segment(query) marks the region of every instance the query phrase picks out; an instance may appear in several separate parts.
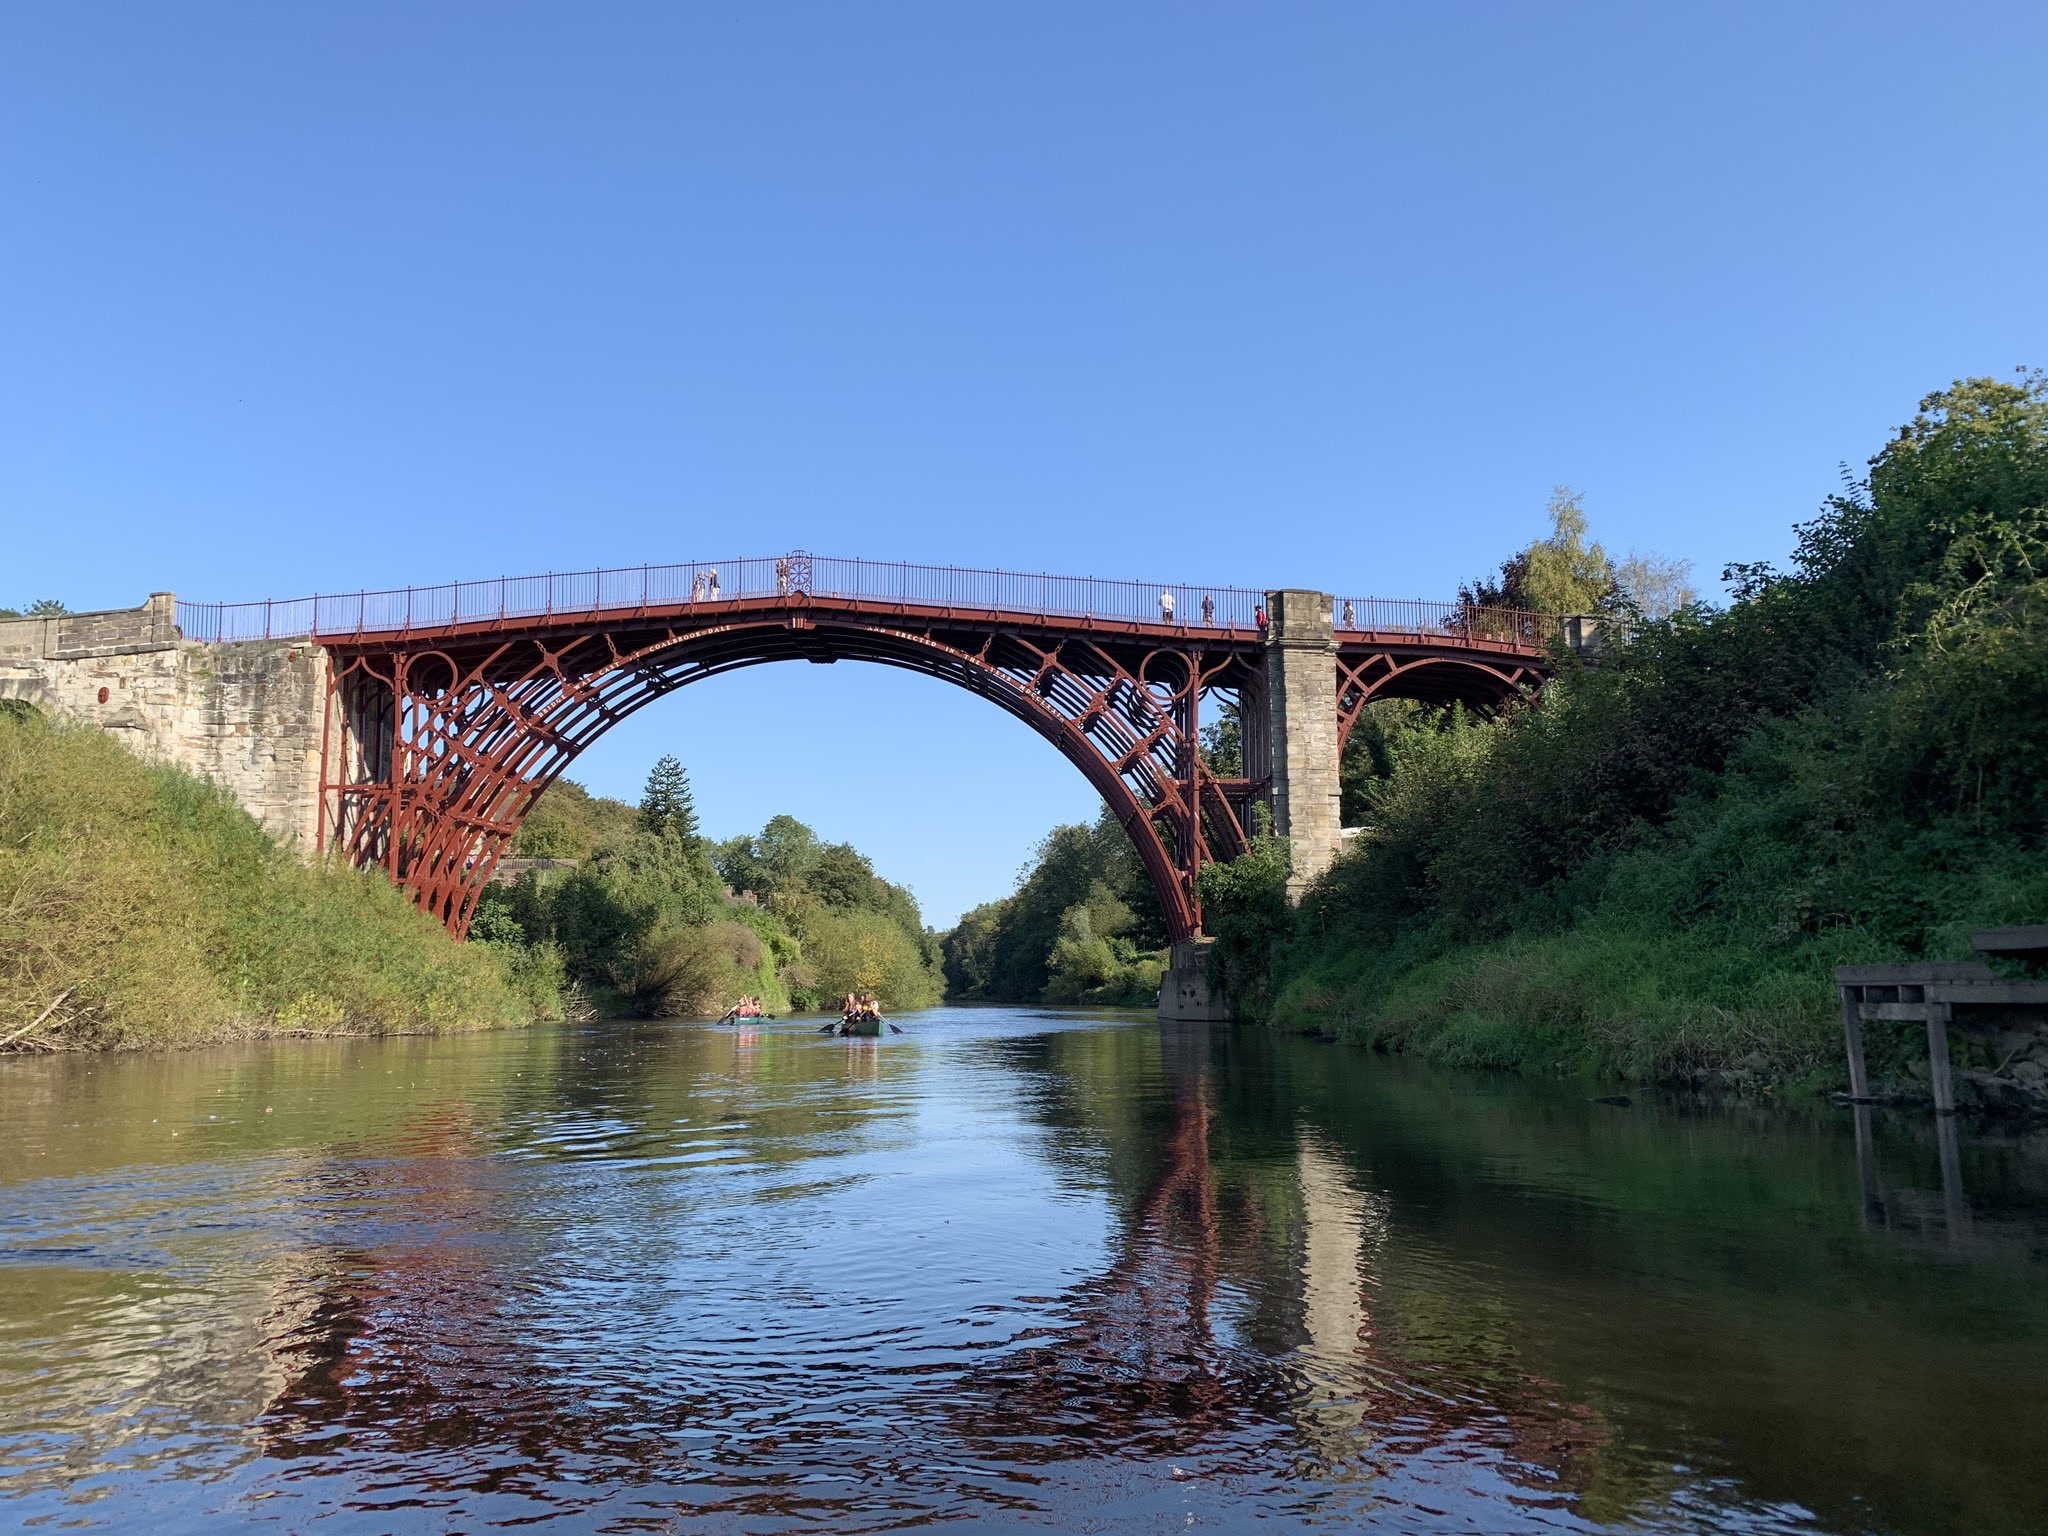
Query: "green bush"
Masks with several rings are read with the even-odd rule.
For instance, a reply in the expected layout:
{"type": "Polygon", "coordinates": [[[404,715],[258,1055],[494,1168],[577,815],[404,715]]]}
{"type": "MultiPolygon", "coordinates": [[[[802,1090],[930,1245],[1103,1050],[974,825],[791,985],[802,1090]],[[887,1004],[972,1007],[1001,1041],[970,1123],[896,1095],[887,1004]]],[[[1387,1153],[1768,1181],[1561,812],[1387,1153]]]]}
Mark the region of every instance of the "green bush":
{"type": "Polygon", "coordinates": [[[1140,951],[1128,934],[1138,921],[1131,907],[1099,879],[1091,884],[1086,899],[1063,912],[1049,962],[1049,975],[1043,996],[1049,1003],[1127,1006],[1154,1004],[1164,972],[1164,959],[1159,953],[1140,951]]]}
{"type": "Polygon", "coordinates": [[[1271,836],[1262,817],[1248,851],[1235,860],[1202,867],[1198,877],[1204,928],[1215,942],[1210,955],[1212,985],[1220,987],[1243,1017],[1257,1021],[1269,1017],[1272,1005],[1271,980],[1276,949],[1290,931],[1292,920],[1286,889],[1291,870],[1291,850],[1286,840],[1271,836]]]}
{"type": "Polygon", "coordinates": [[[834,1003],[847,992],[874,992],[885,1004],[898,1009],[922,1008],[937,1002],[943,989],[919,942],[885,914],[869,910],[817,906],[804,914],[799,935],[813,990],[828,1003],[834,1003]]]}

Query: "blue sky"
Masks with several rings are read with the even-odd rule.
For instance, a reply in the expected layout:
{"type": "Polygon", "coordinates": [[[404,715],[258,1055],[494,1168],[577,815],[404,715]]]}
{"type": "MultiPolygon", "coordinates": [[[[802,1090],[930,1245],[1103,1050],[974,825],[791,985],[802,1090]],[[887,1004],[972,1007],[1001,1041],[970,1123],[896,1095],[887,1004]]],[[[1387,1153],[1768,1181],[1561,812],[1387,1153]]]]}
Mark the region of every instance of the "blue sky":
{"type": "MultiPolygon", "coordinates": [[[[223,600],[813,548],[816,552],[1110,576],[1441,597],[1536,534],[1553,483],[1577,486],[1604,541],[1687,557],[1709,578],[1728,560],[1782,557],[1791,527],[1948,379],[2044,361],[2048,7],[1883,5],[849,4],[11,4],[0,21],[0,603],[54,594],[76,607],[131,605],[153,588],[223,600]]],[[[658,752],[685,758],[709,831],[742,831],[785,809],[868,851],[941,922],[1003,890],[1047,827],[1093,814],[1093,792],[1046,744],[971,696],[873,666],[761,668],[686,691],[613,732],[572,771],[629,798],[658,752]]]]}

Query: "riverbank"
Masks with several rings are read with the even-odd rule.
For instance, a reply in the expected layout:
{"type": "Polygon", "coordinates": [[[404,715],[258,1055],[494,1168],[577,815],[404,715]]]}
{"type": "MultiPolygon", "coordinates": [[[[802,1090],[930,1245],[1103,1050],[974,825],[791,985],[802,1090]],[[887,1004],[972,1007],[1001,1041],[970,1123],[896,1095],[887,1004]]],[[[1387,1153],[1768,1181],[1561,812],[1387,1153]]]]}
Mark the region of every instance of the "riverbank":
{"type": "MultiPolygon", "coordinates": [[[[1593,666],[1566,656],[1539,700],[1486,719],[1394,701],[1355,730],[1345,787],[1361,831],[1295,911],[1284,903],[1285,846],[1204,871],[1203,899],[1231,996],[1248,1017],[1453,1065],[1806,1094],[1847,1087],[1831,973],[1836,964],[1973,958],[1969,930],[2048,919],[2048,781],[2039,773],[2039,744],[2048,738],[2048,381],[2028,374],[2017,385],[1977,378],[1930,396],[1855,485],[1798,528],[1792,570],[1734,566],[1728,606],[1683,605],[1655,620],[1628,611],[1593,666]]],[[[1924,1038],[1906,1025],[1871,1031],[1873,1084],[1881,1094],[1913,1096],[1925,1081],[1924,1038]]],[[[1956,1066],[2038,1098],[2025,1061],[1955,1037],[1956,1066]]],[[[1574,537],[1549,553],[1585,576],[1588,591],[1614,585],[1599,549],[1574,537]]],[[[1504,563],[1500,581],[1512,585],[1545,544],[1504,563]]]]}
{"type": "Polygon", "coordinates": [[[457,943],[379,875],[308,863],[273,841],[223,790],[172,767],[143,763],[105,733],[53,724],[28,711],[0,711],[0,1049],[10,1052],[188,1046],[263,1036],[435,1033],[515,1026],[559,1014],[560,974],[543,953],[457,943]]]}

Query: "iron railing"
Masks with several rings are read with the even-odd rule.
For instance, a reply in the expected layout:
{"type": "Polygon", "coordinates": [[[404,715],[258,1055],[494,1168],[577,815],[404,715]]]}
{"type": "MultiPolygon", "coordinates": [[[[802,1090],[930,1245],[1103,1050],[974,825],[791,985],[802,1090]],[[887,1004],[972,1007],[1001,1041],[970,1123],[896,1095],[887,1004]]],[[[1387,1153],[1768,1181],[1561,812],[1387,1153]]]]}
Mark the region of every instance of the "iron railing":
{"type": "Polygon", "coordinates": [[[1516,608],[1475,606],[1462,603],[1339,597],[1334,602],[1333,622],[1339,637],[1349,634],[1417,634],[1458,638],[1485,643],[1543,647],[1563,640],[1562,620],[1559,616],[1516,608]]]}
{"type": "MultiPolygon", "coordinates": [[[[1152,583],[793,555],[589,571],[244,603],[177,602],[177,623],[187,640],[218,642],[307,638],[345,639],[364,635],[438,630],[460,625],[661,610],[804,594],[917,610],[986,611],[1052,617],[1249,629],[1262,621],[1265,591],[1254,588],[1152,583]]],[[[1529,645],[1544,644],[1556,630],[1556,619],[1515,610],[1471,609],[1455,604],[1351,598],[1337,600],[1337,630],[1453,637],[1529,645]]]]}

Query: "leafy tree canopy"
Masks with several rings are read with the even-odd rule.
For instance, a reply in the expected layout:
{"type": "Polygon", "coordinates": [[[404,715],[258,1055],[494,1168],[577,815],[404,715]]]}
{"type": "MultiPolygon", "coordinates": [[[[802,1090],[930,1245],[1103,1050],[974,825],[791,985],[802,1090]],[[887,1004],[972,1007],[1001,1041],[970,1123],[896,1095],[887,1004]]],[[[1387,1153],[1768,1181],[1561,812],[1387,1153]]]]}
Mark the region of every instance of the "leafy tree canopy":
{"type": "Polygon", "coordinates": [[[1559,614],[1590,614],[1601,610],[1615,590],[1615,572],[1602,545],[1588,540],[1588,522],[1581,495],[1567,486],[1555,487],[1546,512],[1552,523],[1551,537],[1535,541],[1523,553],[1522,589],[1528,606],[1540,612],[1559,614]]]}
{"type": "MultiPolygon", "coordinates": [[[[1071,1001],[1101,991],[1113,963],[1116,976],[1135,975],[1139,957],[1166,946],[1164,922],[1156,895],[1128,836],[1105,809],[1094,824],[1056,827],[1040,844],[1012,896],[970,911],[940,942],[949,990],[956,996],[1032,1001],[1048,998],[1071,1001]]],[[[1156,967],[1145,981],[1132,980],[1130,992],[1157,991],[1156,967]]]]}

